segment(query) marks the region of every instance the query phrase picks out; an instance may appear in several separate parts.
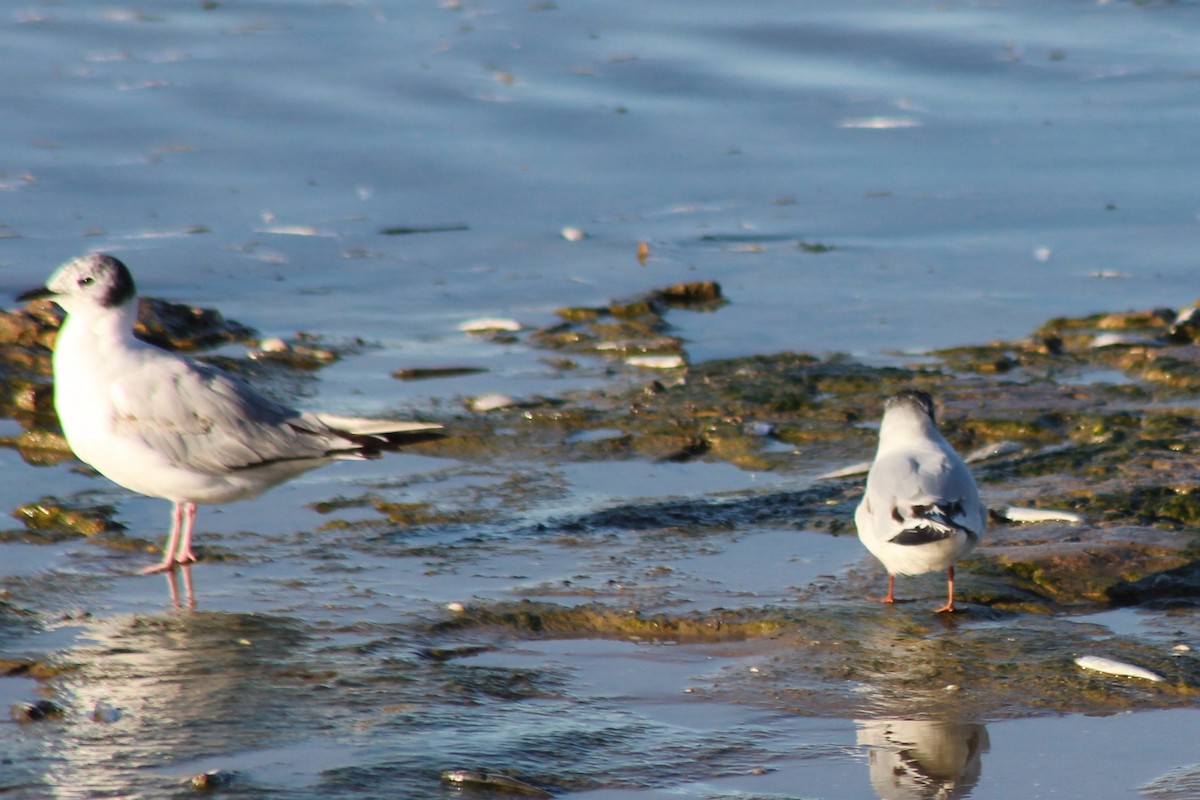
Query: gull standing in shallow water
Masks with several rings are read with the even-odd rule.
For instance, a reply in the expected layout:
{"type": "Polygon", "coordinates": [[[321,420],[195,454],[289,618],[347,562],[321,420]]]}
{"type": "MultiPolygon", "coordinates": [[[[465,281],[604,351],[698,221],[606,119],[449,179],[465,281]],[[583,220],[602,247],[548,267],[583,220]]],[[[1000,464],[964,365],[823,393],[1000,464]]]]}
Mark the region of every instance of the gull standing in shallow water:
{"type": "Polygon", "coordinates": [[[987,510],[979,499],[976,485],[968,467],[937,430],[932,397],[923,391],[903,390],[887,400],[880,428],[878,452],[867,476],[865,495],[854,515],[859,537],[866,547],[888,570],[888,591],[879,602],[894,603],[894,574],[915,575],[946,569],[948,588],[948,602],[935,611],[954,612],[954,563],[975,549],[986,528],[987,510]]]}
{"type": "Polygon", "coordinates": [[[66,262],[54,272],[45,287],[22,294],[18,299],[50,298],[68,314],[57,336],[53,357],[55,407],[68,443],[77,457],[114,482],[136,492],[173,501],[173,525],[162,560],[143,573],[168,571],[197,560],[191,545],[197,503],[222,503],[249,498],[304,472],[335,460],[372,458],[389,448],[442,437],[439,424],[365,419],[297,411],[265,397],[240,380],[212,366],[188,359],[135,339],[133,331],[138,305],[134,281],[125,264],[110,255],[88,254],[66,262]]]}

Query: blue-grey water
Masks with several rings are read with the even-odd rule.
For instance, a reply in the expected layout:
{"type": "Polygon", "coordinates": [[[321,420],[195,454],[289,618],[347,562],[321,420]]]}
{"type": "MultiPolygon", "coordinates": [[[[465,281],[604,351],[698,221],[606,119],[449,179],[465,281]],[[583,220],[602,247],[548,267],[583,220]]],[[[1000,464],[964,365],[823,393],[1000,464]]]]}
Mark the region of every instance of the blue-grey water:
{"type": "MultiPolygon", "coordinates": [[[[57,263],[89,249],[113,252],[130,264],[144,293],[212,307],[271,336],[310,331],[336,343],[362,338],[373,346],[318,373],[304,406],[373,413],[438,410],[474,393],[548,394],[604,380],[594,369],[566,379],[521,341],[505,345],[462,334],[459,323],[485,315],[545,326],[562,306],[593,305],[684,280],[719,280],[730,303],[718,313],[674,315],[692,361],[786,350],[847,353],[874,362],[933,348],[1021,337],[1052,316],[1193,303],[1200,229],[1200,6],[1194,3],[1061,0],[621,3],[580,0],[215,0],[208,2],[29,0],[0,8],[0,293],[11,295],[40,283],[57,263]],[[389,377],[401,366],[487,365],[480,376],[408,383],[389,377]]],[[[446,603],[534,596],[582,571],[598,585],[620,581],[627,550],[654,552],[695,607],[786,601],[795,589],[861,561],[854,539],[817,537],[801,555],[777,530],[746,530],[706,551],[661,552],[634,534],[581,551],[572,543],[501,539],[453,564],[364,544],[333,530],[307,504],[377,484],[399,496],[453,503],[503,481],[503,468],[401,456],[315,472],[256,501],[200,512],[204,541],[243,558],[198,566],[203,601],[193,614],[170,612],[162,579],[130,577],[129,555],[86,543],[0,546],[0,577],[49,609],[37,636],[1,639],[6,657],[47,655],[80,666],[64,679],[74,722],[49,728],[0,724],[0,792],[17,797],[158,797],[190,793],[185,780],[209,768],[238,772],[237,791],[285,797],[427,796],[441,769],[483,765],[578,780],[580,798],[870,797],[879,752],[868,725],[692,700],[687,687],[754,664],[754,655],[583,641],[524,643],[471,659],[465,669],[539,673],[518,703],[497,695],[435,701],[410,662],[405,622],[443,614],[446,603]],[[311,702],[312,675],[326,670],[335,703],[311,702]],[[121,709],[116,721],[88,721],[96,703],[121,709]],[[246,635],[228,638],[230,618],[246,635]]],[[[1163,793],[1194,780],[1200,717],[1190,711],[992,723],[971,797],[1139,797],[1150,782],[1183,772],[1163,793]]],[[[511,514],[536,518],[630,499],[784,486],[795,476],[751,474],[723,464],[539,464],[530,480],[543,491],[511,514]]],[[[4,450],[0,508],[90,489],[118,505],[120,520],[150,538],[165,525],[167,507],[63,467],[35,469],[4,450]]],[[[32,681],[2,678],[0,699],[30,699],[32,681]]]]}

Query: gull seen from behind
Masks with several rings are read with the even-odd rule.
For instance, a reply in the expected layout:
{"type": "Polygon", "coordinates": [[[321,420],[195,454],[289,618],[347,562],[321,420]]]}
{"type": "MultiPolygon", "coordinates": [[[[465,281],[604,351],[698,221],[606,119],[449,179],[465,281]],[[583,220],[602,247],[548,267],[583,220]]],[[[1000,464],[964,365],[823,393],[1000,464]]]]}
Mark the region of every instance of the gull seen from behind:
{"type": "Polygon", "coordinates": [[[921,390],[902,390],[887,400],[880,428],[878,450],[867,477],[865,494],[854,515],[859,538],[870,552],[883,563],[888,573],[888,593],[879,602],[894,603],[894,575],[914,575],[946,570],[949,599],[936,612],[954,612],[954,564],[975,549],[986,528],[987,510],[979,499],[976,484],[967,465],[941,435],[937,428],[932,397],[921,390]]]}
{"type": "Polygon", "coordinates": [[[167,499],[174,503],[172,528],[161,561],[143,573],[169,571],[197,560],[191,548],[197,503],[219,504],[253,497],[301,473],[336,460],[374,458],[387,449],[442,437],[439,424],[419,422],[376,420],[298,411],[264,396],[239,379],[211,366],[142,342],[132,333],[138,306],[134,281],[125,264],[110,255],[88,254],[66,262],[53,273],[44,287],[24,293],[17,299],[49,298],[67,312],[53,352],[54,403],[67,441],[77,457],[114,482],[139,494],[167,499]]]}

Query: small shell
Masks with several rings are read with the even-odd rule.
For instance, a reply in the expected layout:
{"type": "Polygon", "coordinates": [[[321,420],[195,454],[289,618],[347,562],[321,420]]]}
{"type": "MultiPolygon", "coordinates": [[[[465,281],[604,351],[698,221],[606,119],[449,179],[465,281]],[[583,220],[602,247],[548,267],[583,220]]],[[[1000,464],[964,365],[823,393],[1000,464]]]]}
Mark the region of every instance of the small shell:
{"type": "Polygon", "coordinates": [[[280,235],[301,236],[334,236],[331,232],[323,231],[311,226],[295,225],[274,225],[256,229],[256,232],[263,233],[280,235]]]}
{"type": "Polygon", "coordinates": [[[675,369],[680,368],[686,365],[685,359],[678,355],[637,355],[628,357],[624,360],[628,365],[654,369],[675,369]]]}
{"type": "Polygon", "coordinates": [[[577,242],[583,240],[587,234],[581,228],[568,226],[561,229],[561,234],[564,239],[571,242],[577,242]]]}
{"type": "Polygon", "coordinates": [[[507,395],[493,392],[481,395],[476,397],[470,398],[467,404],[469,409],[476,412],[486,412],[521,405],[522,401],[507,395]]]}
{"type": "Polygon", "coordinates": [[[464,321],[457,326],[458,330],[470,333],[493,331],[501,331],[516,332],[522,330],[522,325],[517,321],[506,318],[485,317],[464,321]]]}
{"type": "Polygon", "coordinates": [[[1076,524],[1082,524],[1086,522],[1084,516],[1069,511],[1010,506],[1001,512],[1004,518],[1012,522],[1032,522],[1061,521],[1076,524]]]}
{"type": "Polygon", "coordinates": [[[1116,332],[1110,332],[1097,335],[1092,341],[1089,346],[1094,349],[1113,347],[1157,346],[1159,343],[1147,338],[1116,332]]]}
{"type": "Polygon", "coordinates": [[[1018,443],[1010,441],[1001,441],[981,446],[964,456],[964,461],[968,463],[972,463],[990,458],[1009,454],[1020,450],[1021,446],[1018,443]]]}
{"type": "Polygon", "coordinates": [[[1158,682],[1166,680],[1162,676],[1142,667],[1099,656],[1083,656],[1075,659],[1075,663],[1081,668],[1100,672],[1112,675],[1138,678],[1158,682]]]}
{"type": "Polygon", "coordinates": [[[97,701],[91,713],[91,719],[96,722],[107,723],[112,723],[118,721],[121,717],[121,711],[118,709],[109,705],[103,701],[97,701]]]}

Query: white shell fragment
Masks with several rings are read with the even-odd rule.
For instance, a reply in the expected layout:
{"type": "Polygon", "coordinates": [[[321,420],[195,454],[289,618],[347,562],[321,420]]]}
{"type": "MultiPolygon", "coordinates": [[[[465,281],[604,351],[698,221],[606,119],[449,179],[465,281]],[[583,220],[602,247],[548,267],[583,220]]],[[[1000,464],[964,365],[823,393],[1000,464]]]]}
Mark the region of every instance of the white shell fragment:
{"type": "Polygon", "coordinates": [[[968,453],[963,459],[968,463],[972,463],[990,458],[1009,454],[1021,450],[1021,446],[1017,443],[1012,441],[1001,441],[984,445],[968,453]]]}
{"type": "Polygon", "coordinates": [[[522,326],[519,322],[506,318],[484,317],[464,321],[457,326],[458,330],[470,333],[493,331],[505,331],[514,332],[522,330],[522,326]]]}
{"type": "Polygon", "coordinates": [[[875,116],[874,117],[843,119],[838,124],[838,128],[882,130],[921,127],[920,121],[914,118],[906,117],[897,117],[875,116]]]}
{"type": "Polygon", "coordinates": [[[300,236],[329,237],[336,235],[330,232],[321,230],[311,226],[297,225],[273,225],[255,229],[255,232],[279,235],[300,236]]]}
{"type": "Polygon", "coordinates": [[[586,238],[586,232],[580,228],[567,226],[561,229],[561,234],[564,239],[571,242],[577,242],[586,238]]]}
{"type": "Polygon", "coordinates": [[[1069,511],[1011,506],[999,513],[1010,522],[1036,522],[1059,521],[1083,525],[1086,521],[1082,515],[1069,511]]]}
{"type": "Polygon", "coordinates": [[[262,340],[259,344],[259,349],[263,352],[272,353],[285,352],[290,349],[286,341],[278,337],[270,337],[262,340]]]}
{"type": "Polygon", "coordinates": [[[1159,346],[1160,343],[1145,337],[1115,332],[1110,332],[1097,335],[1089,345],[1093,349],[1097,349],[1109,347],[1150,347],[1159,346]]]}
{"type": "Polygon", "coordinates": [[[683,367],[686,363],[682,357],[678,355],[637,355],[628,357],[624,360],[628,365],[654,369],[674,369],[683,367]]]}
{"type": "Polygon", "coordinates": [[[1139,666],[1099,656],[1083,656],[1075,659],[1075,663],[1081,668],[1118,676],[1138,678],[1158,682],[1166,680],[1161,675],[1139,666]]]}
{"type": "Polygon", "coordinates": [[[855,476],[868,473],[872,463],[868,461],[853,464],[819,475],[816,479],[835,479],[855,476]]]}
{"type": "Polygon", "coordinates": [[[500,393],[494,392],[485,394],[469,399],[468,406],[472,411],[480,412],[484,412],[514,407],[519,405],[523,402],[516,398],[500,393]]]}

